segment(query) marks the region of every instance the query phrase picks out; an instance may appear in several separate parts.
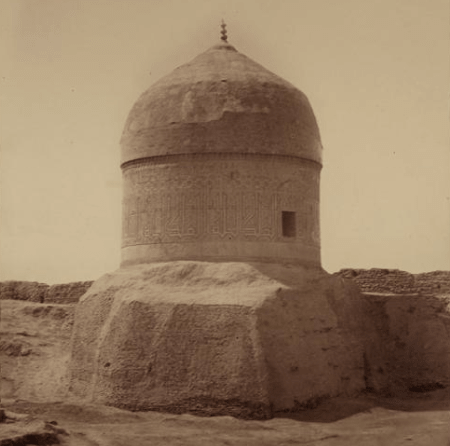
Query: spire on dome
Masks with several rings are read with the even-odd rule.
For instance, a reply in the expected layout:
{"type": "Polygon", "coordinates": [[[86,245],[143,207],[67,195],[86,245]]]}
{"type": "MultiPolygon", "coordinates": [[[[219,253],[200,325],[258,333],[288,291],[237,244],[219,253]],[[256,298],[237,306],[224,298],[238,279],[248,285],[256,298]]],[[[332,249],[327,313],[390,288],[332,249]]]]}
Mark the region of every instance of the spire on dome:
{"type": "Polygon", "coordinates": [[[222,30],[221,31],[221,40],[227,43],[227,34],[226,25],[223,19],[222,18],[221,26],[222,30]]]}

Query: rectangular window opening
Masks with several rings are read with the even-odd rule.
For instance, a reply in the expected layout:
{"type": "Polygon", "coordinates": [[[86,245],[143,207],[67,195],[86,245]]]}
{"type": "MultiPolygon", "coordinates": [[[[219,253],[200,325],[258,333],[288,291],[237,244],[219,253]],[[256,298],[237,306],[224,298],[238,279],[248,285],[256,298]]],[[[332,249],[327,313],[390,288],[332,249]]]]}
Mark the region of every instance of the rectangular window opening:
{"type": "Polygon", "coordinates": [[[282,233],[283,237],[295,237],[296,235],[296,217],[295,212],[286,211],[282,211],[282,233]]]}

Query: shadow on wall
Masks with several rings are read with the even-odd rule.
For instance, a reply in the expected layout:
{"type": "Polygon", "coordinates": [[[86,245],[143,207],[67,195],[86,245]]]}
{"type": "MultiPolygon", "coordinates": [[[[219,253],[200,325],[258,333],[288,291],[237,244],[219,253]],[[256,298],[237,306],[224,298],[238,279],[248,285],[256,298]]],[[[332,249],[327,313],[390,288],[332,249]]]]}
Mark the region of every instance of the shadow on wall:
{"type": "MultiPolygon", "coordinates": [[[[300,421],[332,422],[377,407],[403,411],[433,411],[450,410],[450,273],[441,271],[416,275],[396,270],[361,270],[359,280],[350,281],[366,292],[349,295],[340,299],[329,295],[328,299],[336,315],[340,329],[356,333],[362,344],[364,370],[365,392],[357,398],[342,397],[330,399],[318,398],[301,412],[277,412],[276,417],[288,417],[300,421]],[[373,289],[378,292],[368,292],[373,289]]],[[[272,277],[289,286],[299,286],[303,280],[294,269],[289,275],[271,270],[272,277]]],[[[357,274],[332,274],[329,279],[348,281],[357,274]]],[[[268,267],[258,264],[260,271],[268,267]]],[[[318,269],[318,277],[322,276],[318,269]]]]}
{"type": "Polygon", "coordinates": [[[364,348],[365,380],[367,390],[386,396],[402,395],[406,392],[422,393],[450,386],[450,296],[435,296],[416,294],[405,294],[401,295],[373,293],[362,293],[362,316],[365,329],[363,334],[364,348]]]}
{"type": "Polygon", "coordinates": [[[362,290],[362,315],[364,348],[365,376],[367,390],[388,396],[399,395],[405,392],[414,392],[419,393],[439,389],[450,385],[450,271],[440,271],[415,274],[393,269],[372,268],[368,270],[360,269],[344,269],[335,275],[354,281],[362,290]]]}
{"type": "MultiPolygon", "coordinates": [[[[330,423],[380,407],[390,410],[407,412],[450,411],[450,296],[425,296],[417,294],[403,295],[372,293],[361,293],[360,319],[361,323],[359,330],[363,345],[365,392],[353,397],[341,397],[311,401],[311,406],[301,411],[275,413],[275,417],[288,418],[298,421],[307,422],[330,423]]],[[[342,322],[347,319],[348,309],[358,310],[358,306],[339,303],[342,322]]]]}
{"type": "MultiPolygon", "coordinates": [[[[450,272],[440,271],[414,275],[399,270],[374,269],[370,270],[344,270],[337,274],[330,275],[329,280],[353,278],[352,282],[364,290],[357,299],[349,292],[345,298],[329,297],[329,301],[338,319],[339,326],[343,329],[358,333],[358,337],[362,343],[364,354],[364,378],[367,391],[388,397],[404,395],[410,393],[418,394],[444,388],[450,386],[450,272]],[[443,290],[446,294],[436,294],[443,290]],[[402,294],[394,293],[402,290],[402,294]]],[[[286,269],[280,271],[282,275],[271,269],[271,276],[288,286],[301,286],[302,279],[294,267],[291,274],[285,275],[286,269]]],[[[321,271],[317,270],[318,276],[323,278],[321,271]]],[[[266,266],[258,265],[262,271],[266,266]]]]}

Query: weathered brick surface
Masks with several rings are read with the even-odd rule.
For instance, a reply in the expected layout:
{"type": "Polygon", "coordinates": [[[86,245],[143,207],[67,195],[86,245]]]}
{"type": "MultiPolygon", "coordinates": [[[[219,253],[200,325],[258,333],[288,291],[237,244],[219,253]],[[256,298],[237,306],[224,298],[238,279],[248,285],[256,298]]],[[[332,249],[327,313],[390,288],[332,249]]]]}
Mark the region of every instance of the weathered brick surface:
{"type": "Polygon", "coordinates": [[[372,292],[402,294],[410,294],[419,293],[423,295],[427,295],[450,294],[450,271],[437,271],[417,274],[413,274],[403,271],[395,269],[389,269],[373,268],[371,269],[341,269],[337,274],[344,278],[353,280],[360,288],[362,292],[372,292]]]}
{"type": "Polygon", "coordinates": [[[78,302],[79,298],[87,291],[92,284],[92,281],[76,282],[64,284],[50,285],[44,283],[21,281],[6,281],[0,283],[0,300],[6,299],[27,301],[41,303],[56,303],[65,304],[78,302]]]}
{"type": "Polygon", "coordinates": [[[13,281],[7,281],[3,282],[0,282],[0,299],[22,300],[26,301],[37,302],[43,303],[48,289],[49,285],[42,283],[35,282],[13,281]]]}
{"type": "Polygon", "coordinates": [[[85,292],[89,289],[93,282],[91,281],[86,281],[84,282],[76,282],[65,284],[52,285],[48,289],[45,299],[45,303],[60,303],[64,304],[71,303],[76,303],[85,292]]]}
{"type": "Polygon", "coordinates": [[[450,296],[440,295],[410,294],[383,294],[366,292],[362,296],[362,316],[365,329],[363,335],[366,388],[387,395],[393,395],[417,388],[444,386],[450,385],[450,296]]]}
{"type": "Polygon", "coordinates": [[[423,273],[415,275],[415,282],[416,286],[422,294],[450,294],[450,271],[434,271],[433,272],[423,273]]]}

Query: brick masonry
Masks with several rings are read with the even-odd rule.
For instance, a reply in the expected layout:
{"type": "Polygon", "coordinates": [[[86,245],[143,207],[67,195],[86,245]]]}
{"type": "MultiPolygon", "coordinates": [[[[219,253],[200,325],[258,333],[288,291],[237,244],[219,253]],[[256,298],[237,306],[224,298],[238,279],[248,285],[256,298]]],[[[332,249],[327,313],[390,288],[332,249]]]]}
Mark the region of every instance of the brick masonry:
{"type": "Polygon", "coordinates": [[[436,271],[417,274],[413,274],[396,269],[384,269],[380,268],[364,269],[348,269],[341,269],[337,274],[344,278],[353,280],[360,288],[362,292],[369,292],[401,294],[413,294],[418,293],[424,295],[429,295],[450,294],[450,271],[436,271]]]}
{"type": "Polygon", "coordinates": [[[41,303],[54,303],[65,304],[76,303],[80,298],[89,288],[93,282],[91,281],[76,282],[64,284],[50,285],[44,283],[21,281],[5,281],[0,283],[0,300],[8,299],[19,300],[41,303]]]}

